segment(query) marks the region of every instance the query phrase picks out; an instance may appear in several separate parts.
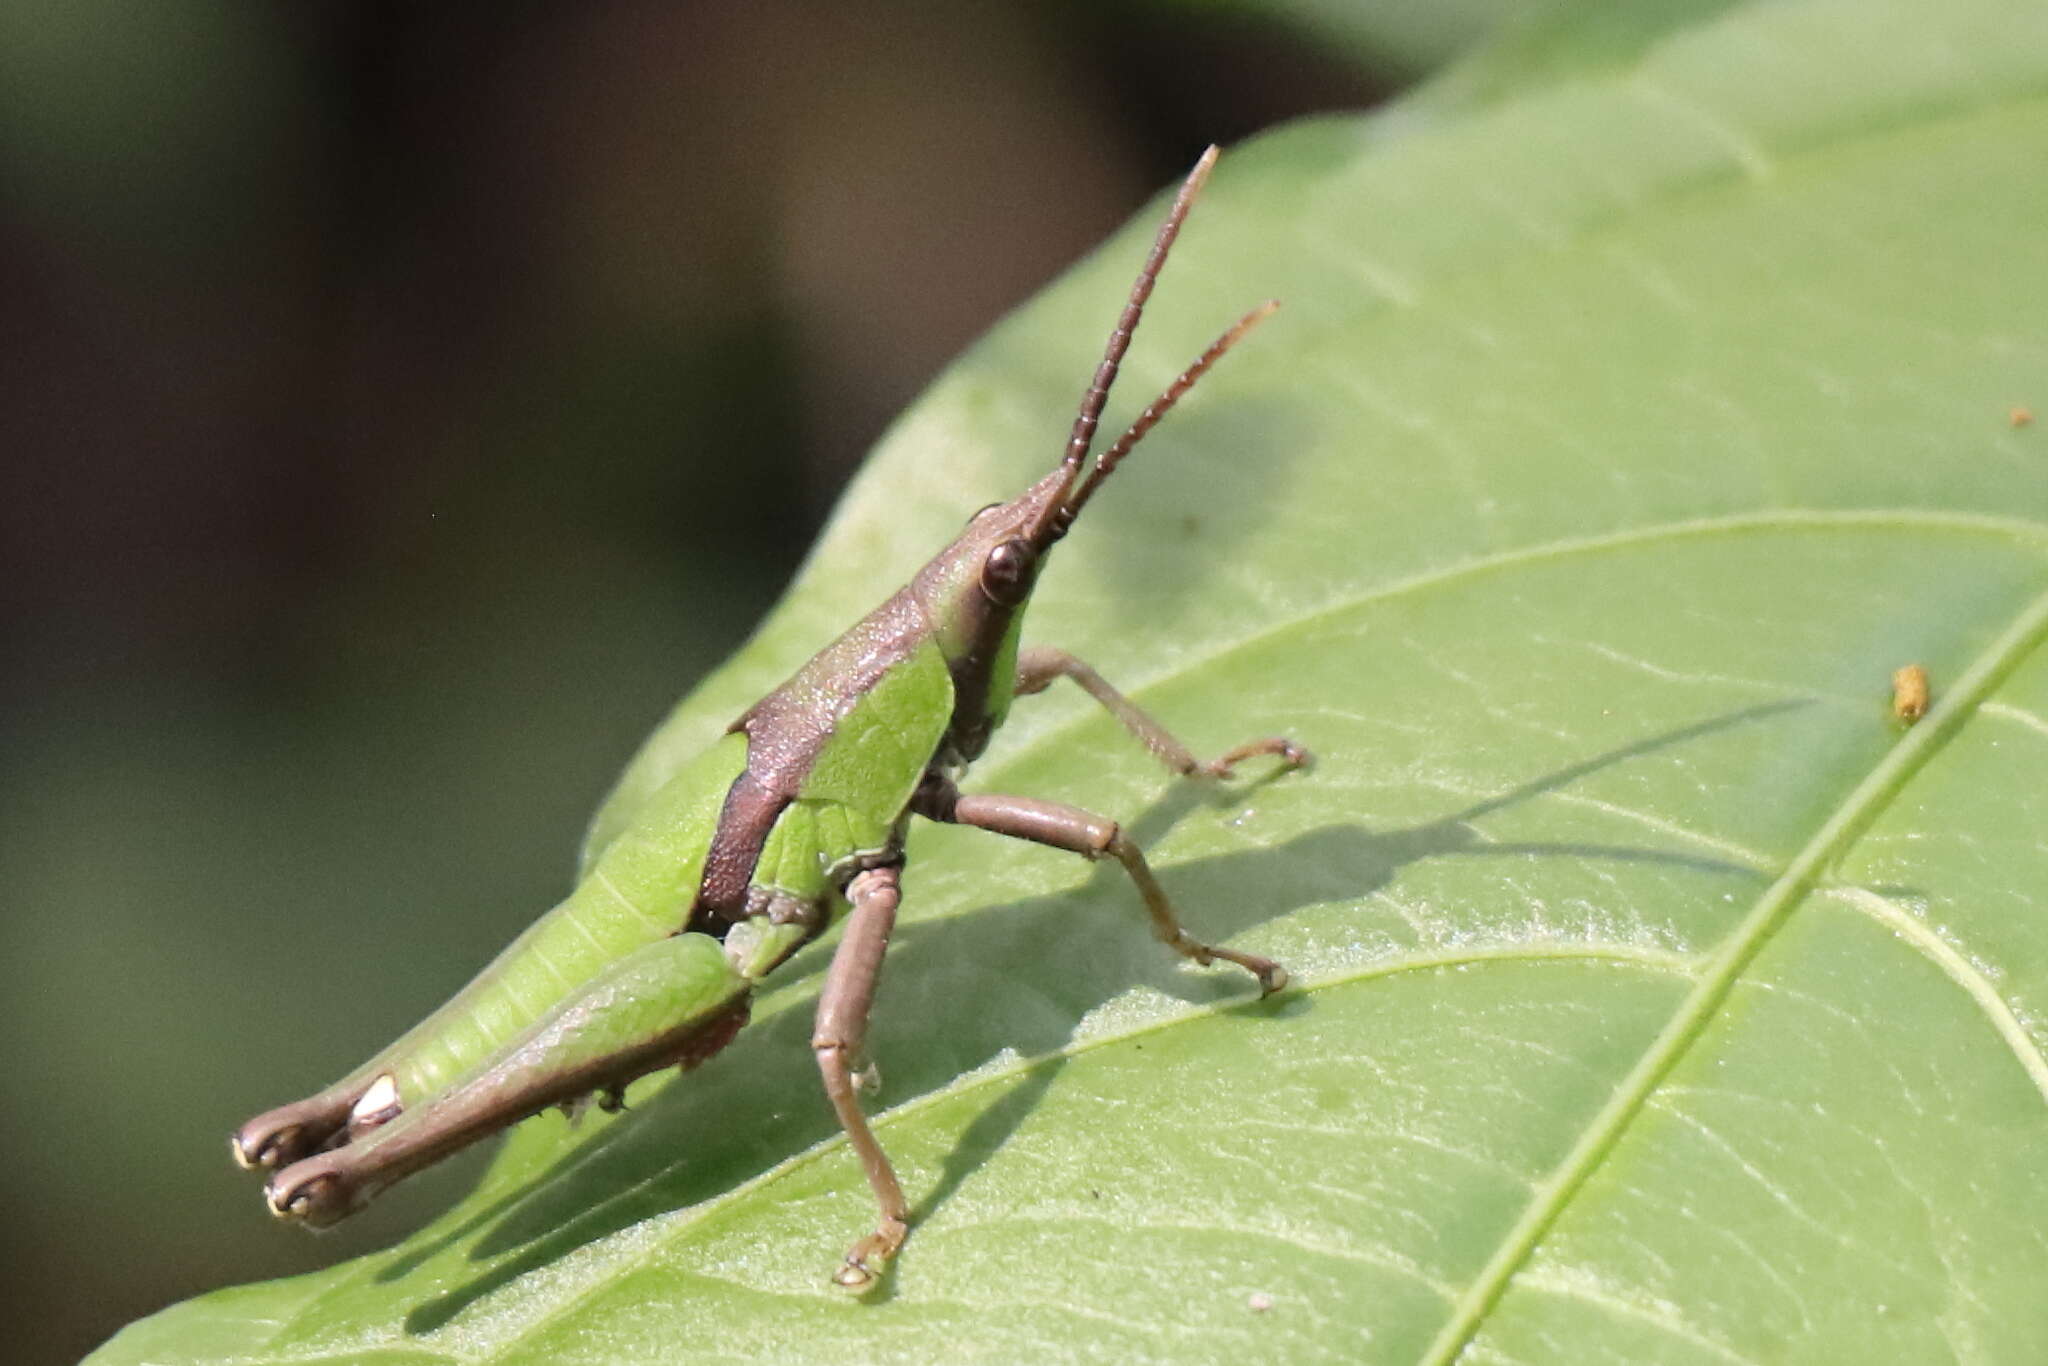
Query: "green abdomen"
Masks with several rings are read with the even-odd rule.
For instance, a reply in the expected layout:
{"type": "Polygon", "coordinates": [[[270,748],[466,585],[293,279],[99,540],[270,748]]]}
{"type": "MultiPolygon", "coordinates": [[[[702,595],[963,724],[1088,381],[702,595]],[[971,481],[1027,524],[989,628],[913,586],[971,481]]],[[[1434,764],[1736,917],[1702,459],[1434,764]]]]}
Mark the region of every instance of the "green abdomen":
{"type": "Polygon", "coordinates": [[[731,733],[703,752],[649,799],[636,821],[613,842],[573,892],[528,928],[458,994],[357,1073],[366,1081],[389,1071],[404,1099],[441,1093],[545,1015],[556,1004],[626,952],[681,930],[697,891],[726,791],[745,766],[747,737],[731,733]]]}

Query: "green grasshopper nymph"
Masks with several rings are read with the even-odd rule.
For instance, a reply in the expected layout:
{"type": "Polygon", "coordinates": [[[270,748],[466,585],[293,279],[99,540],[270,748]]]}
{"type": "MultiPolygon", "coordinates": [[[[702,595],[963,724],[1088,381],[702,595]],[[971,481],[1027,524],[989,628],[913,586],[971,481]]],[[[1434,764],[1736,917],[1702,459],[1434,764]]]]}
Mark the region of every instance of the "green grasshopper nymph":
{"type": "Polygon", "coordinates": [[[1218,154],[1210,147],[1185,180],[1153,244],[1082,401],[1060,464],[1013,501],[984,508],[911,581],[761,700],[661,788],[567,898],[525,931],[452,1000],[372,1060],[318,1095],[253,1117],[232,1136],[233,1155],[244,1167],[271,1170],[265,1197],[273,1214],[319,1227],[343,1218],[393,1182],[529,1115],[592,1097],[614,1109],[630,1081],[671,1064],[690,1069],[722,1049],[746,1022],[755,984],[843,915],[849,920],[822,987],[812,1044],[827,1096],[880,1206],[877,1230],[852,1245],[833,1279],[855,1291],[872,1286],[907,1237],[909,1211],[894,1171],[856,1101],[856,1069],[897,908],[906,827],[913,814],[1120,862],[1133,880],[1158,938],[1199,965],[1221,960],[1246,968],[1268,995],[1288,982],[1278,963],[1190,937],[1140,852],[1112,819],[1031,797],[962,794],[955,783],[1002,723],[1015,697],[1040,692],[1061,676],[1076,681],[1176,774],[1223,777],[1248,756],[1275,755],[1286,768],[1306,764],[1309,755],[1288,739],[1255,739],[1206,764],[1081,661],[1056,649],[1018,649],[1022,617],[1047,554],[1120,461],[1220,357],[1276,306],[1267,302],[1232,325],[1085,470],[1103,407],[1158,273],[1218,154]]]}

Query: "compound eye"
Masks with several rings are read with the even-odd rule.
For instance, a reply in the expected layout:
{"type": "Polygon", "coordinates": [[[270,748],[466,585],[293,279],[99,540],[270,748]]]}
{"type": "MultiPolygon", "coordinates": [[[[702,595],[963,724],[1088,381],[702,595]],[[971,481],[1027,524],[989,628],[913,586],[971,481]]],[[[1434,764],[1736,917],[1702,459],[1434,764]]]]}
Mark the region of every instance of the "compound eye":
{"type": "Polygon", "coordinates": [[[1020,540],[1010,540],[999,544],[990,551],[983,565],[980,580],[982,591],[992,602],[1002,606],[1014,606],[1021,602],[1029,588],[1035,553],[1029,544],[1020,540]]]}

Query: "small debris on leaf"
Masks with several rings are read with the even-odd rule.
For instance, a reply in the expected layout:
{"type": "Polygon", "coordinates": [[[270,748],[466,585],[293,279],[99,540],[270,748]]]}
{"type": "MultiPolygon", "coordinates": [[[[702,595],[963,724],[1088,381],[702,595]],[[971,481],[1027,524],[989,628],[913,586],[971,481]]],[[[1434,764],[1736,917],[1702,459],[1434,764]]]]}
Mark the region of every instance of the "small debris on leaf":
{"type": "Polygon", "coordinates": [[[1896,718],[1910,725],[1926,713],[1930,700],[1930,687],[1928,674],[1924,666],[1916,663],[1900,667],[1892,675],[1893,700],[1892,709],[1896,718]]]}

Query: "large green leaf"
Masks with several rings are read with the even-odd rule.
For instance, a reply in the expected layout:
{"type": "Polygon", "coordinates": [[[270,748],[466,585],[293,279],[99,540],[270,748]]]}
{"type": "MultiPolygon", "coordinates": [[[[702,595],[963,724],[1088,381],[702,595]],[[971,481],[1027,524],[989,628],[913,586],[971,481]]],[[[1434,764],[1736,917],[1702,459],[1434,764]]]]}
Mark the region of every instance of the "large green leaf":
{"type": "MultiPolygon", "coordinates": [[[[1606,59],[1421,119],[1335,120],[1283,130],[1227,156],[1172,265],[1127,373],[1126,409],[1240,308],[1269,293],[1288,303],[1127,466],[1057,557],[1030,632],[1084,654],[1204,749],[1279,730],[1317,749],[1315,771],[1213,793],[1170,782],[1082,698],[1026,701],[971,785],[1059,797],[1129,817],[1196,929],[1284,959],[1301,989],[1254,1005],[1242,974],[1183,970],[1144,935],[1132,893],[1113,873],[967,831],[919,828],[874,1046],[887,1082],[875,1106],[920,1218],[886,1292],[862,1304],[828,1290],[827,1268],[872,1217],[866,1190],[819,1097],[805,1039],[822,956],[800,957],[737,1045],[684,1083],[639,1089],[630,1115],[573,1129],[551,1116],[519,1128],[476,1193],[402,1247],[310,1277],[213,1294],[128,1329],[97,1361],[1109,1360],[2031,1362],[2048,1358],[2048,841],[2048,432],[2014,411],[2048,399],[2048,8],[1862,1],[1703,12],[1606,59]],[[1909,730],[1888,715],[1888,675],[1915,660],[1933,674],[1936,711],[1909,730]]],[[[901,422],[857,485],[784,608],[654,739],[597,825],[599,836],[687,750],[898,580],[968,512],[1046,466],[1150,224],[1149,216],[971,352],[901,422]]]]}

